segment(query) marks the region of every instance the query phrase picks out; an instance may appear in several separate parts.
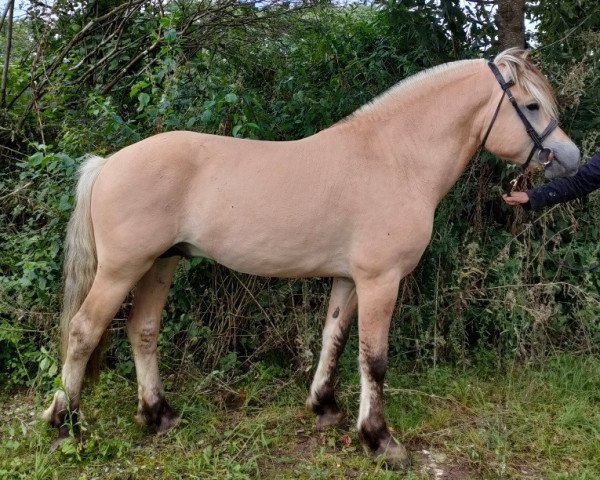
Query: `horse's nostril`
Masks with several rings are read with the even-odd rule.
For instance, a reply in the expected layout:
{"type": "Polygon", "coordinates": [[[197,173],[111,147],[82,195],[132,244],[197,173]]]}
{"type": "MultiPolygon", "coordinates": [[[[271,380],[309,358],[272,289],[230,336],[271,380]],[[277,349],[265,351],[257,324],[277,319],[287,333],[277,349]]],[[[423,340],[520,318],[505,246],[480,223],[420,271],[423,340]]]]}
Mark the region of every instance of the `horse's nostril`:
{"type": "Polygon", "coordinates": [[[549,148],[544,148],[539,151],[538,156],[538,161],[543,167],[547,167],[554,159],[555,158],[553,150],[549,148]]]}

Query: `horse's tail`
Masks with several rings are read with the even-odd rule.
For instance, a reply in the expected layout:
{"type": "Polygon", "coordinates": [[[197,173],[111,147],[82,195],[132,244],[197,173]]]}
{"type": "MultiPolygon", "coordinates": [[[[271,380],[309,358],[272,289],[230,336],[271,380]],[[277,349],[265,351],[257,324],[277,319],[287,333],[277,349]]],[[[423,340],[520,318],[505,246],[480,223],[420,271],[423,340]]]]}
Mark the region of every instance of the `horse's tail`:
{"type": "MultiPolygon", "coordinates": [[[[91,216],[91,197],[93,185],[100,171],[107,159],[96,156],[89,156],[79,170],[79,177],[76,190],[76,204],[68,224],[65,245],[65,257],[63,274],[64,286],[62,310],[60,323],[61,327],[61,350],[63,362],[66,360],[70,322],[81,306],[91,288],[97,270],[97,258],[94,234],[91,216]]],[[[97,377],[101,360],[103,339],[90,357],[86,373],[92,377],[97,377]]]]}

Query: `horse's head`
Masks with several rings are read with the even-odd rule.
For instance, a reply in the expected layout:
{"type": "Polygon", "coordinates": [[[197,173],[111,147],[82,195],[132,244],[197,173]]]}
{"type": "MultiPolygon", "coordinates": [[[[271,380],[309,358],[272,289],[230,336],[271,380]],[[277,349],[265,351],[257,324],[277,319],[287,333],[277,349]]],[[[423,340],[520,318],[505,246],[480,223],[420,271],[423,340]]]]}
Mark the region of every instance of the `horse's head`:
{"type": "Polygon", "coordinates": [[[549,82],[527,57],[527,53],[520,49],[513,48],[500,53],[489,66],[489,80],[493,92],[486,104],[485,125],[483,136],[483,144],[488,151],[502,158],[517,164],[526,165],[530,162],[544,168],[546,177],[551,178],[574,174],[578,168],[580,155],[578,148],[562,130],[556,126],[557,110],[556,100],[549,82]]]}

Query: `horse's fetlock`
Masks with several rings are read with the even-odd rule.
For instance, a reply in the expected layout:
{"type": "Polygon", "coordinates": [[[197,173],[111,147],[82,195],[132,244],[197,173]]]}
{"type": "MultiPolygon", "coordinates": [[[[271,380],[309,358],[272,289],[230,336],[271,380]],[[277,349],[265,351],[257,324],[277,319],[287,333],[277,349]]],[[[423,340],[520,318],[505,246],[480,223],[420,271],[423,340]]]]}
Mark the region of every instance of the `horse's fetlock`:
{"type": "Polygon", "coordinates": [[[79,417],[78,404],[76,403],[69,408],[67,407],[63,392],[57,392],[53,401],[49,408],[42,414],[42,418],[51,426],[59,429],[59,437],[63,436],[65,428],[69,432],[78,433],[80,429],[79,426],[79,417]]]}
{"type": "Polygon", "coordinates": [[[339,412],[339,407],[336,400],[334,390],[332,386],[326,383],[312,394],[310,400],[311,408],[316,415],[322,415],[328,413],[335,413],[339,412]]]}
{"type": "Polygon", "coordinates": [[[160,433],[161,433],[173,427],[178,423],[179,417],[176,413],[170,406],[164,397],[165,396],[160,396],[156,401],[149,403],[144,400],[141,401],[138,410],[138,421],[160,433]]]}

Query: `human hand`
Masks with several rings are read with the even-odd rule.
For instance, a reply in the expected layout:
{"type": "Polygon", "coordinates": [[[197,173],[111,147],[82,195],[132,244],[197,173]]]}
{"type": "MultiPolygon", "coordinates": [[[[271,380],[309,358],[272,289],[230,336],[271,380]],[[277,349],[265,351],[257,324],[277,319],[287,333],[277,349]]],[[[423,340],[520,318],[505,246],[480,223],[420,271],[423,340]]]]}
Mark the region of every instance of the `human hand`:
{"type": "Polygon", "coordinates": [[[509,194],[511,195],[505,194],[502,197],[506,204],[511,206],[515,206],[525,204],[530,201],[527,192],[522,192],[516,191],[509,194]]]}

